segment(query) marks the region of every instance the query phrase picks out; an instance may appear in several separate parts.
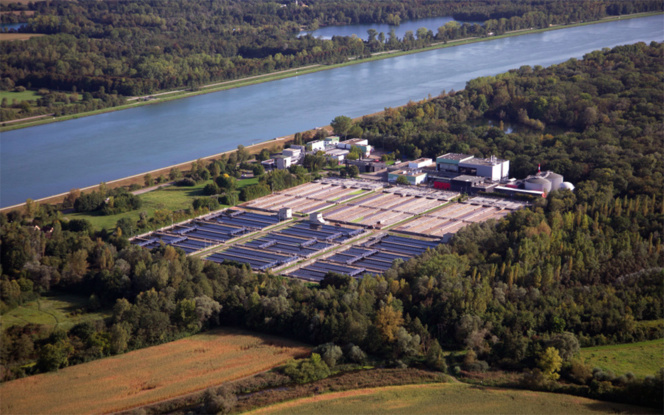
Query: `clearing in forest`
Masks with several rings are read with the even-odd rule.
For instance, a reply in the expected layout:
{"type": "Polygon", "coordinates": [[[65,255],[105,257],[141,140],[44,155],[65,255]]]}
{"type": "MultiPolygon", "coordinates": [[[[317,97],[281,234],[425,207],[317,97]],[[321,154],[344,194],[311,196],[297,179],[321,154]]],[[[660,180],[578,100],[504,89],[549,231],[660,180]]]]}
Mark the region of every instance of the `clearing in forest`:
{"type": "Polygon", "coordinates": [[[619,413],[649,413],[648,408],[599,401],[575,396],[540,392],[482,387],[459,383],[444,383],[372,388],[330,393],[283,403],[252,411],[251,415],[264,414],[315,414],[319,415],[332,414],[435,414],[535,414],[539,413],[554,414],[619,413]]]}
{"type": "Polygon", "coordinates": [[[164,400],[265,371],[291,358],[306,355],[310,349],[303,344],[272,336],[253,334],[242,330],[227,329],[217,330],[164,344],[134,351],[126,354],[103,359],[62,369],[58,372],[41,374],[0,384],[0,414],[35,414],[39,413],[60,414],[109,413],[164,400]]]}
{"type": "Polygon", "coordinates": [[[603,370],[612,372],[618,376],[630,372],[638,377],[642,377],[655,375],[658,370],[664,367],[664,339],[632,343],[582,348],[580,352],[581,360],[593,368],[597,367],[603,370]]]}

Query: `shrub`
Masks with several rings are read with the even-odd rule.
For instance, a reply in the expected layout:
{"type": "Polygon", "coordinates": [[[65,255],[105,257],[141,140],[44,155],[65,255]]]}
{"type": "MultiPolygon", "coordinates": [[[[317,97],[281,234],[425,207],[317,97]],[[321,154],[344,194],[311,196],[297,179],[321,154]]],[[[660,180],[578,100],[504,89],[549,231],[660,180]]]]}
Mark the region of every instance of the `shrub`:
{"type": "Polygon", "coordinates": [[[322,359],[320,355],[316,353],[312,353],[311,357],[307,359],[303,359],[297,362],[293,360],[290,360],[283,369],[283,373],[291,378],[295,383],[307,383],[328,377],[330,374],[330,370],[326,363],[322,359]]]}
{"type": "Polygon", "coordinates": [[[216,197],[208,197],[206,198],[196,198],[193,202],[193,207],[196,211],[202,208],[207,208],[211,211],[218,209],[220,205],[216,197]]]}
{"type": "Polygon", "coordinates": [[[215,195],[220,193],[220,190],[218,186],[214,183],[210,183],[205,186],[203,190],[203,194],[208,195],[215,195]]]}
{"type": "Polygon", "coordinates": [[[179,180],[176,182],[175,183],[176,186],[180,186],[182,187],[187,186],[189,187],[194,186],[196,185],[196,181],[190,178],[184,178],[180,180],[179,180]]]}
{"type": "Polygon", "coordinates": [[[97,192],[92,192],[81,195],[74,203],[74,209],[78,212],[87,212],[94,211],[100,208],[105,201],[105,197],[101,193],[97,192]]]}
{"type": "Polygon", "coordinates": [[[320,354],[324,362],[331,368],[335,366],[339,360],[343,357],[343,353],[340,347],[335,345],[334,343],[326,343],[316,347],[313,352],[320,354]]]}
{"type": "Polygon", "coordinates": [[[359,364],[361,364],[365,363],[367,356],[365,352],[358,346],[352,344],[347,353],[347,359],[352,362],[359,364]]]}
{"type": "Polygon", "coordinates": [[[241,189],[240,194],[240,200],[244,201],[248,201],[270,194],[271,192],[270,188],[264,184],[254,184],[256,185],[247,186],[241,189]]]}

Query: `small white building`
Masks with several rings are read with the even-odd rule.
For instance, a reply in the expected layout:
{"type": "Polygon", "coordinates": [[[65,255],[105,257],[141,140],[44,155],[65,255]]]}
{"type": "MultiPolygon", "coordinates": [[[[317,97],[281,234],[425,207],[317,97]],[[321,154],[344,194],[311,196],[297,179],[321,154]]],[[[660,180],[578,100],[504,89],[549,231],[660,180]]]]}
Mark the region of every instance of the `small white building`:
{"type": "Polygon", "coordinates": [[[293,161],[299,159],[302,153],[301,149],[291,147],[291,148],[284,149],[282,152],[282,155],[290,157],[292,162],[293,161]]]}
{"type": "Polygon", "coordinates": [[[367,158],[371,155],[372,147],[368,143],[367,139],[354,138],[337,143],[337,148],[350,150],[354,147],[358,147],[360,149],[363,158],[367,158]]]}
{"type": "Polygon", "coordinates": [[[351,139],[339,142],[337,145],[338,148],[346,149],[350,150],[353,146],[367,146],[368,144],[368,140],[366,139],[354,138],[355,139],[351,139]]]}
{"type": "Polygon", "coordinates": [[[399,176],[404,176],[408,180],[409,184],[413,185],[417,185],[425,181],[427,177],[427,173],[417,170],[399,170],[393,171],[388,173],[388,182],[392,183],[396,183],[399,176]]]}
{"type": "Polygon", "coordinates": [[[277,169],[284,170],[284,169],[288,169],[291,165],[292,160],[290,156],[283,155],[279,155],[274,157],[275,162],[277,169]]]}
{"type": "Polygon", "coordinates": [[[321,151],[325,151],[326,145],[325,141],[323,140],[318,140],[316,141],[308,142],[306,146],[308,151],[312,151],[314,152],[321,151]]]}
{"type": "Polygon", "coordinates": [[[290,149],[293,149],[300,150],[301,153],[305,153],[307,148],[303,145],[299,145],[291,144],[290,147],[290,149]]]}
{"type": "Polygon", "coordinates": [[[329,160],[334,160],[339,164],[340,164],[344,161],[345,157],[349,152],[349,150],[341,149],[331,149],[333,150],[328,150],[325,152],[326,156],[329,160]]]}
{"type": "Polygon", "coordinates": [[[430,166],[434,164],[433,160],[429,158],[421,158],[408,162],[408,168],[411,169],[419,169],[430,166]]]}

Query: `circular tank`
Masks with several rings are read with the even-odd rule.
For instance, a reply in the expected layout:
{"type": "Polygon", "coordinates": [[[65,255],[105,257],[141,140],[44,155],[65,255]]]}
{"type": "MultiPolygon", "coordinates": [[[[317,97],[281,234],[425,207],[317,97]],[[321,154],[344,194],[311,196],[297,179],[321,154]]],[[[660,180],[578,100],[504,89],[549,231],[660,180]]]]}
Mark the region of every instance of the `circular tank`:
{"type": "Polygon", "coordinates": [[[551,190],[556,190],[560,188],[563,182],[563,176],[553,172],[548,172],[548,174],[544,178],[550,181],[552,185],[551,190]]]}
{"type": "Polygon", "coordinates": [[[563,182],[560,188],[562,189],[566,189],[572,191],[576,188],[575,187],[572,183],[568,182],[563,182]]]}
{"type": "Polygon", "coordinates": [[[537,177],[526,179],[525,184],[525,190],[541,191],[547,193],[551,192],[551,182],[545,179],[537,177]]]}

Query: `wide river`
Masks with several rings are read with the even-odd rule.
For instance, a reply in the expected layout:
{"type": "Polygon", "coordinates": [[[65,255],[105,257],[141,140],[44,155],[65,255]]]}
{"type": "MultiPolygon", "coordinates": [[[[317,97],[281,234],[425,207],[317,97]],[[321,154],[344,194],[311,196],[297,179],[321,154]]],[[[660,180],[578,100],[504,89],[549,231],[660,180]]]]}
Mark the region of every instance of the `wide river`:
{"type": "Polygon", "coordinates": [[[356,117],[439,94],[444,90],[460,90],[473,78],[501,73],[524,65],[552,65],[602,48],[639,42],[664,41],[664,16],[655,16],[551,31],[448,48],[366,63],[250,86],[121,111],[2,133],[0,144],[0,206],[4,207],[23,202],[28,198],[35,199],[160,168],[236,148],[240,144],[247,145],[328,124],[337,115],[356,117]]]}

